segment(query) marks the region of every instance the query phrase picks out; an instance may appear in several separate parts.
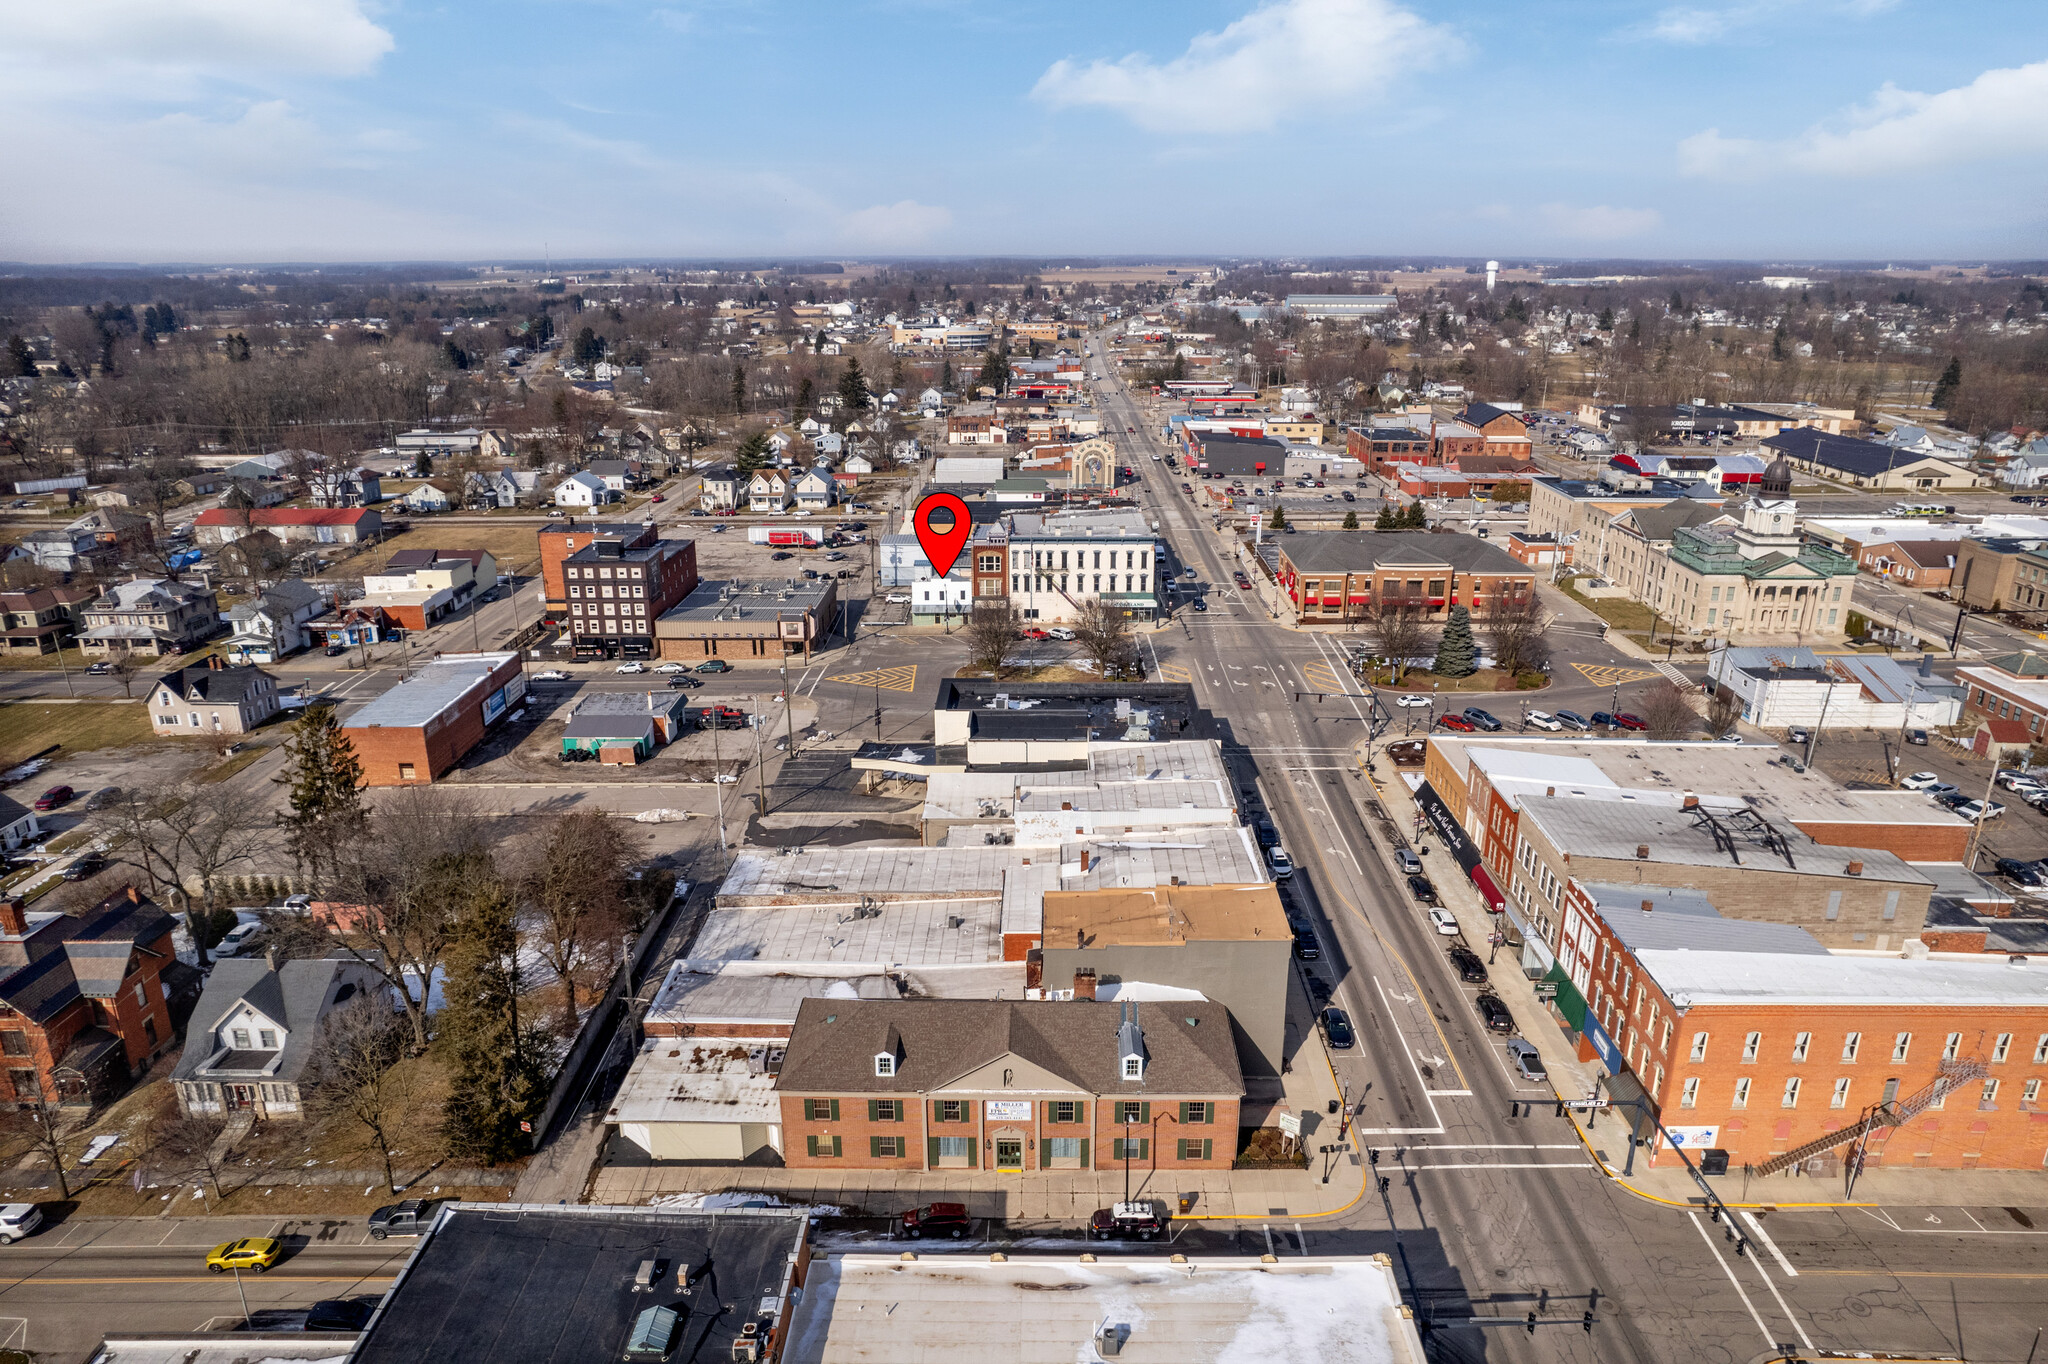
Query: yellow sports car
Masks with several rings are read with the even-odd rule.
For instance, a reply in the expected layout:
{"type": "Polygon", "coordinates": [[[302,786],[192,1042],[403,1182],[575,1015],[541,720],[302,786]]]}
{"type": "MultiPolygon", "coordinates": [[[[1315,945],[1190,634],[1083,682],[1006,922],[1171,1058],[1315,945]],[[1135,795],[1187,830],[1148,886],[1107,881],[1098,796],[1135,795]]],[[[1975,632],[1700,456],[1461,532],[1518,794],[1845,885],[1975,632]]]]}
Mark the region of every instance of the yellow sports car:
{"type": "Polygon", "coordinates": [[[233,1269],[245,1269],[258,1273],[264,1272],[276,1262],[281,1250],[281,1242],[270,1238],[246,1238],[217,1245],[207,1256],[207,1268],[217,1274],[233,1269]]]}

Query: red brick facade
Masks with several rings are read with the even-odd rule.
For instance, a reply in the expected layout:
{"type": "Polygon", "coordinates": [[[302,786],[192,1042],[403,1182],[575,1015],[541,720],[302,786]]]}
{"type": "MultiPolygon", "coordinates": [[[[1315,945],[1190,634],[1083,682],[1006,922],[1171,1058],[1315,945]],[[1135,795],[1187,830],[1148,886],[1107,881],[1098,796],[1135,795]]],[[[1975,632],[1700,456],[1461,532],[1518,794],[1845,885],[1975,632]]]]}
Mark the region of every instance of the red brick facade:
{"type": "Polygon", "coordinates": [[[424,785],[444,774],[483,739],[488,727],[483,713],[486,699],[522,673],[520,658],[515,653],[492,669],[422,725],[346,725],[341,728],[363,766],[365,786],[424,785]]]}
{"type": "Polygon", "coordinates": [[[1007,1099],[978,1094],[936,1096],[906,1095],[781,1095],[785,1162],[789,1167],[927,1170],[980,1169],[1033,1173],[1071,1168],[1106,1172],[1122,1169],[1126,1139],[1133,1170],[1229,1169],[1235,1154],[1239,1109],[1237,1098],[1120,1098],[1077,1095],[1070,1099],[1007,1099]]]}
{"type": "Polygon", "coordinates": [[[567,601],[566,582],[562,565],[568,557],[600,538],[620,538],[625,548],[634,548],[653,543],[660,536],[657,526],[571,520],[560,526],[544,526],[538,533],[542,580],[547,608],[555,613],[565,609],[567,601]]]}

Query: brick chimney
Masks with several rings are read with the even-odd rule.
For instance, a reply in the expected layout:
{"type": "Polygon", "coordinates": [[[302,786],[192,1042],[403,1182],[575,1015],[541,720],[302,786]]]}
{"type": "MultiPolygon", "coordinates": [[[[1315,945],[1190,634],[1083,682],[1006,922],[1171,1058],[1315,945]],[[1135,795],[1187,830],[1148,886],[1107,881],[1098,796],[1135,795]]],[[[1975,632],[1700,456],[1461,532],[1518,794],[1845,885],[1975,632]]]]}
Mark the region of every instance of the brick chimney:
{"type": "Polygon", "coordinates": [[[1650,849],[1648,844],[1638,844],[1636,851],[1636,858],[1639,860],[1647,860],[1650,855],[1650,849]]]}
{"type": "Polygon", "coordinates": [[[1652,914],[1654,910],[1654,901],[1650,899],[1643,899],[1641,902],[1641,911],[1646,915],[1652,914]]]}
{"type": "Polygon", "coordinates": [[[1849,861],[1845,869],[1847,875],[1859,877],[1863,874],[1864,866],[1863,862],[1859,860],[1849,861]]]}
{"type": "Polygon", "coordinates": [[[1096,1000],[1097,976],[1094,968],[1079,968],[1074,974],[1074,1001],[1092,1001],[1096,1000]]]}
{"type": "Polygon", "coordinates": [[[25,906],[25,901],[19,897],[9,897],[0,907],[0,931],[11,937],[25,936],[27,930],[25,906]]]}
{"type": "Polygon", "coordinates": [[[1081,852],[1080,861],[1080,865],[1081,869],[1084,874],[1089,870],[1091,863],[1090,851],[1084,848],[1081,852]]]}
{"type": "Polygon", "coordinates": [[[1698,807],[1700,803],[1697,795],[1687,791],[1683,796],[1681,809],[1686,810],[1692,810],[1698,807]]]}
{"type": "Polygon", "coordinates": [[[128,899],[132,904],[140,904],[143,898],[138,888],[131,883],[126,888],[125,892],[128,899]]]}

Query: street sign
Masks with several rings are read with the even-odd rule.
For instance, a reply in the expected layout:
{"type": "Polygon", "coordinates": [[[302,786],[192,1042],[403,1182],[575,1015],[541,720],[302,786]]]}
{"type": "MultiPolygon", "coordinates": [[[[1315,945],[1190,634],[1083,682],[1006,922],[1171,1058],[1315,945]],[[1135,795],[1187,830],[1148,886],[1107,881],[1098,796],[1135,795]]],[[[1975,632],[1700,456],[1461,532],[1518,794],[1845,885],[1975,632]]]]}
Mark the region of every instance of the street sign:
{"type": "Polygon", "coordinates": [[[1283,1110],[1277,1114],[1277,1125],[1284,1136],[1297,1140],[1301,1137],[1301,1119],[1299,1114],[1283,1110]]]}
{"type": "Polygon", "coordinates": [[[1571,1111],[1604,1111],[1611,1107],[1611,1101],[1605,1098],[1578,1099],[1564,1100],[1564,1107],[1571,1111]]]}

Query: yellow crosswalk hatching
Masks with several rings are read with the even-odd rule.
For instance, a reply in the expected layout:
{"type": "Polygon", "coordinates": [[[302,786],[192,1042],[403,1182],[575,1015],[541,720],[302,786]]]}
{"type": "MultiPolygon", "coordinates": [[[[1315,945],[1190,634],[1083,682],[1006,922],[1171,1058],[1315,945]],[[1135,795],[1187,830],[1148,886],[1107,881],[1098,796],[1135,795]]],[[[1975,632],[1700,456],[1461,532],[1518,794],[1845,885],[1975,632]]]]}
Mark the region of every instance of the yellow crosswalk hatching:
{"type": "Polygon", "coordinates": [[[1331,692],[1346,692],[1352,689],[1339,676],[1334,666],[1324,661],[1315,661],[1302,665],[1301,670],[1303,677],[1311,686],[1331,692]]]}
{"type": "Polygon", "coordinates": [[[1170,663],[1160,663],[1158,671],[1158,681],[1185,684],[1192,682],[1193,678],[1190,669],[1183,665],[1170,663]]]}
{"type": "Polygon", "coordinates": [[[917,669],[916,665],[902,665],[828,677],[826,681],[854,686],[902,692],[915,691],[917,669]]]}
{"type": "Polygon", "coordinates": [[[1574,662],[1571,666],[1596,686],[1610,687],[1657,677],[1658,672],[1615,665],[1592,665],[1574,662]]]}

